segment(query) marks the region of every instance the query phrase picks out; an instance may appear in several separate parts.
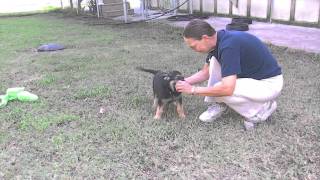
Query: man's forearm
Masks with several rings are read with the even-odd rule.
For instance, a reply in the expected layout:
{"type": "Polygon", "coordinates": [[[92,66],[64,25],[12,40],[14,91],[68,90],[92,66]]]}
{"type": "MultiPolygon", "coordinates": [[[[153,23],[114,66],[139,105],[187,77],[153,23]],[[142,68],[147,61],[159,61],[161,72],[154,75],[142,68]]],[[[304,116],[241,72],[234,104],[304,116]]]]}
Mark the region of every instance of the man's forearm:
{"type": "Polygon", "coordinates": [[[208,80],[209,76],[202,70],[198,72],[187,78],[185,78],[185,81],[192,85],[195,84],[200,83],[206,80],[208,80]]]}
{"type": "Polygon", "coordinates": [[[231,76],[223,77],[221,81],[210,87],[200,87],[192,86],[191,91],[192,94],[204,96],[211,96],[216,97],[227,96],[231,96],[234,92],[234,91],[236,84],[237,76],[235,75],[229,75],[231,76]]]}

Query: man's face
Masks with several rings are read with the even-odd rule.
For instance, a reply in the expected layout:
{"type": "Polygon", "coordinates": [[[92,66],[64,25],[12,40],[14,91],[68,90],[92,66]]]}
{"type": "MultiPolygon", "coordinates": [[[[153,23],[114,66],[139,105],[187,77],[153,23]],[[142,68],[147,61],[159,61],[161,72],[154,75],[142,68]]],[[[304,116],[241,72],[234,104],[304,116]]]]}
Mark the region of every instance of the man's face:
{"type": "Polygon", "coordinates": [[[185,38],[184,36],[184,40],[188,46],[192,49],[197,52],[203,53],[207,53],[211,51],[212,49],[212,48],[209,43],[207,38],[202,38],[201,40],[197,40],[193,38],[185,38]]]}

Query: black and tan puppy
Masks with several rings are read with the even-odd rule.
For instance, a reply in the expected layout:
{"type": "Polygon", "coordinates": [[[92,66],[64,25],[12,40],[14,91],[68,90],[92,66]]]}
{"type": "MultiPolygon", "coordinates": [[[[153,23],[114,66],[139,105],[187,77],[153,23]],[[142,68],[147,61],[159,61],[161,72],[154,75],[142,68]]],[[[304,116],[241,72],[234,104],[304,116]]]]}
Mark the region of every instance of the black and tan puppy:
{"type": "Polygon", "coordinates": [[[158,70],[146,69],[141,67],[137,67],[137,69],[142,71],[147,72],[154,74],[153,81],[154,106],[156,107],[156,112],[154,118],[155,119],[160,119],[162,114],[164,110],[165,105],[169,103],[174,102],[177,108],[177,112],[180,118],[185,118],[185,115],[184,110],[182,104],[182,97],[181,93],[176,91],[175,86],[176,82],[180,80],[184,80],[184,78],[179,71],[175,71],[165,72],[158,70]]]}

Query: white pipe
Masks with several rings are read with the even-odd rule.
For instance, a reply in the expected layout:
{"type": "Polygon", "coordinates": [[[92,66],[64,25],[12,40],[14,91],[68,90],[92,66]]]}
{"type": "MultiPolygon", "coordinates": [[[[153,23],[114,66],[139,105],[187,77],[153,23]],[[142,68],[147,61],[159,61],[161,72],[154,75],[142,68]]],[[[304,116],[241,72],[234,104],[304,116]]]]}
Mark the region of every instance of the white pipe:
{"type": "Polygon", "coordinates": [[[146,19],[148,18],[148,7],[147,0],[141,0],[141,14],[145,20],[146,19]]]}
{"type": "Polygon", "coordinates": [[[123,0],[123,6],[124,16],[124,20],[126,24],[127,22],[127,9],[126,0],[123,0]]]}
{"type": "Polygon", "coordinates": [[[97,14],[98,18],[100,18],[100,12],[99,7],[100,3],[99,0],[96,0],[96,4],[97,14]]]}
{"type": "Polygon", "coordinates": [[[270,14],[270,18],[269,23],[272,23],[272,11],[274,8],[274,2],[275,1],[271,0],[270,14]]]}
{"type": "Polygon", "coordinates": [[[144,19],[146,19],[145,11],[145,7],[144,3],[145,5],[144,0],[140,0],[140,8],[141,14],[144,19]]]}
{"type": "Polygon", "coordinates": [[[171,0],[171,9],[175,9],[175,10],[173,12],[174,15],[178,14],[177,13],[177,9],[174,8],[176,8],[178,5],[176,0],[171,0]]]}
{"type": "Polygon", "coordinates": [[[79,0],[77,0],[77,9],[76,7],[77,11],[77,15],[79,15],[79,0]]]}
{"type": "Polygon", "coordinates": [[[148,0],[143,0],[145,1],[144,5],[145,15],[146,19],[147,19],[149,15],[148,8],[148,0]]]}
{"type": "Polygon", "coordinates": [[[193,0],[189,0],[189,14],[193,14],[193,0]]]}

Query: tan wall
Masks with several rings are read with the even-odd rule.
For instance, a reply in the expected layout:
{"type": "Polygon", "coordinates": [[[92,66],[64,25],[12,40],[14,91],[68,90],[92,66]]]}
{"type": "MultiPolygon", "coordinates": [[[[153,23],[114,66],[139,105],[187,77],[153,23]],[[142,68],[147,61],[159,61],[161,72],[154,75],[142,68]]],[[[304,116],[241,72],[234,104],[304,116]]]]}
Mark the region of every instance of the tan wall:
{"type": "Polygon", "coordinates": [[[319,14],[320,0],[296,0],[296,7],[295,20],[298,21],[315,22],[317,22],[319,17],[319,14]]]}
{"type": "MultiPolygon", "coordinates": [[[[188,10],[188,1],[187,3],[180,7],[179,9],[182,10],[188,10]]],[[[179,5],[183,3],[185,0],[179,0],[179,5]]]]}
{"type": "Polygon", "coordinates": [[[217,0],[217,13],[220,14],[229,14],[229,1],[223,0],[217,0]]]}
{"type": "Polygon", "coordinates": [[[212,0],[210,1],[203,1],[203,11],[206,13],[213,13],[214,11],[214,1],[212,0]]]}
{"type": "Polygon", "coordinates": [[[291,4],[291,0],[275,0],[274,2],[273,0],[272,11],[272,19],[282,20],[286,20],[286,21],[290,20],[290,14],[291,4]]]}
{"type": "Polygon", "coordinates": [[[200,0],[193,0],[193,10],[196,11],[200,11],[200,0]]]}
{"type": "Polygon", "coordinates": [[[267,12],[268,0],[251,0],[251,15],[252,17],[265,18],[267,17],[267,12]]]}
{"type": "MultiPolygon", "coordinates": [[[[11,13],[26,12],[42,10],[45,8],[49,6],[61,8],[61,1],[43,0],[0,0],[0,13],[11,13]]],[[[67,0],[63,0],[62,3],[63,7],[69,7],[70,5],[68,1],[67,0]]]]}
{"type": "Polygon", "coordinates": [[[238,0],[238,8],[234,7],[233,6],[232,13],[232,14],[242,16],[246,16],[247,14],[247,0],[238,0]]]}
{"type": "MultiPolygon", "coordinates": [[[[248,0],[238,0],[238,7],[232,6],[232,15],[241,16],[245,16],[249,13],[251,17],[265,19],[271,18],[273,20],[278,20],[292,22],[303,22],[317,24],[320,26],[319,17],[320,0],[251,0],[250,12],[248,12],[248,0]],[[296,1],[295,6],[291,6],[292,1],[296,1]],[[294,13],[292,15],[289,13],[294,13]]],[[[198,12],[213,14],[215,13],[215,9],[217,10],[216,14],[223,15],[230,15],[229,11],[230,5],[230,0],[193,0],[193,11],[198,12]],[[217,7],[215,8],[214,6],[216,1],[217,7]]],[[[188,3],[181,7],[180,6],[180,10],[188,11],[188,3]]],[[[180,5],[185,0],[179,0],[180,5]]],[[[165,1],[171,1],[169,0],[159,0],[160,2],[165,1]]],[[[155,0],[149,0],[154,2],[155,0]]],[[[155,6],[155,3],[151,4],[155,6]]]]}
{"type": "Polygon", "coordinates": [[[150,3],[151,7],[157,7],[157,0],[150,0],[150,3]]]}

